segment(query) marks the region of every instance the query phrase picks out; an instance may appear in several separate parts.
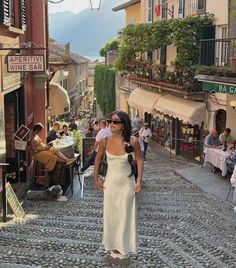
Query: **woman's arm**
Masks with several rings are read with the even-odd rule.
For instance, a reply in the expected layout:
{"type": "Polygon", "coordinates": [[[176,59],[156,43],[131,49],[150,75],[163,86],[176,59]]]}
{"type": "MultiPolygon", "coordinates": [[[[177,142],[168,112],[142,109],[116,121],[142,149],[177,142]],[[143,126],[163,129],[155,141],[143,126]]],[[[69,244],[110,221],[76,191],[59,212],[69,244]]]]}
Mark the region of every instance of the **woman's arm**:
{"type": "Polygon", "coordinates": [[[99,144],[99,148],[97,153],[96,156],[94,164],[94,182],[97,189],[103,191],[104,189],[104,188],[103,184],[98,181],[99,177],[99,167],[102,160],[103,156],[106,152],[105,153],[106,147],[106,142],[104,138],[99,144]]]}
{"type": "Polygon", "coordinates": [[[139,192],[141,189],[142,180],[143,170],[143,158],[142,153],[140,148],[140,144],[138,139],[134,137],[132,137],[132,139],[131,143],[134,149],[135,158],[137,162],[138,174],[137,182],[136,183],[135,188],[135,192],[139,192]]]}

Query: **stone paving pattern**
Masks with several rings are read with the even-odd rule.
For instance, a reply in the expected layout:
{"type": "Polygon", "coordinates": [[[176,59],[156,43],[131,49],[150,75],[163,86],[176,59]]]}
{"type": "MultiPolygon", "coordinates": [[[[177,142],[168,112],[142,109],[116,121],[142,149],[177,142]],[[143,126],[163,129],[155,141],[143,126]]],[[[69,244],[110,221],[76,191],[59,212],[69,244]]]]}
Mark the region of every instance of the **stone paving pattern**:
{"type": "Polygon", "coordinates": [[[25,201],[23,206],[28,216],[23,220],[14,220],[6,224],[1,224],[0,233],[0,267],[20,267],[156,267],[160,268],[169,267],[219,267],[223,268],[230,267],[236,267],[236,216],[233,212],[231,205],[223,202],[213,195],[204,192],[194,185],[175,175],[174,170],[178,168],[182,168],[184,164],[169,159],[168,155],[159,147],[155,145],[149,147],[148,159],[145,163],[145,169],[142,193],[138,193],[138,222],[139,244],[137,256],[132,256],[127,260],[112,260],[101,244],[102,234],[102,204],[103,200],[102,193],[98,192],[93,185],[91,178],[86,178],[86,185],[83,199],[71,199],[67,202],[35,202],[25,201]]]}

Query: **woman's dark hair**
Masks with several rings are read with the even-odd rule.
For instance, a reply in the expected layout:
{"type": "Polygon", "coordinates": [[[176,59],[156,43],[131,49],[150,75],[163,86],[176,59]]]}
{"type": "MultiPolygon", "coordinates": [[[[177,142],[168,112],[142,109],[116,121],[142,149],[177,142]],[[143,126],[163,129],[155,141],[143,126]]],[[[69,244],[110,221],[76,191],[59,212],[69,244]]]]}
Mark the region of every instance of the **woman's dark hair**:
{"type": "Polygon", "coordinates": [[[40,123],[38,123],[34,125],[33,130],[34,131],[40,131],[45,127],[40,123]]]}
{"type": "Polygon", "coordinates": [[[111,113],[110,118],[115,114],[118,116],[122,123],[124,128],[123,129],[123,135],[125,146],[125,150],[128,154],[128,160],[131,166],[131,172],[130,176],[132,176],[134,174],[135,170],[133,164],[133,157],[132,153],[134,152],[134,148],[133,147],[130,143],[130,141],[132,134],[132,128],[130,119],[127,113],[126,113],[122,111],[113,111],[115,112],[111,113]]]}

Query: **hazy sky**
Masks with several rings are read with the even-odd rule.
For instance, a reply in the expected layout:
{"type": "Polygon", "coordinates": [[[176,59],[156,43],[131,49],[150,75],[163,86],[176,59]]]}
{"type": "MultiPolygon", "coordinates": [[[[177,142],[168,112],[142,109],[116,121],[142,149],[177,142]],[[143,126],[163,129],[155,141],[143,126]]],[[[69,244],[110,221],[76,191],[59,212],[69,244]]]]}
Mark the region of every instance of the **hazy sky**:
{"type": "Polygon", "coordinates": [[[89,6],[89,0],[65,0],[61,3],[55,4],[49,3],[49,12],[52,13],[66,11],[70,11],[74,13],[77,13],[84,9],[88,8],[89,6]]]}

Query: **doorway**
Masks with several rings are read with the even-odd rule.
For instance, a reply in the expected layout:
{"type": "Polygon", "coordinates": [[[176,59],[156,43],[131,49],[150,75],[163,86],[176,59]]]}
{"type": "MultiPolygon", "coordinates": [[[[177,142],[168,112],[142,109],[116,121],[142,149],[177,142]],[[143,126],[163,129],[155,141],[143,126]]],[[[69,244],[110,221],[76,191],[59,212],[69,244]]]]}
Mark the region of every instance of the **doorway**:
{"type": "Polygon", "coordinates": [[[223,132],[226,127],[226,111],[222,109],[219,109],[216,113],[215,122],[216,126],[216,130],[218,133],[219,136],[222,132],[223,134],[223,132]]]}
{"type": "Polygon", "coordinates": [[[4,96],[4,106],[5,128],[6,154],[6,162],[10,164],[7,170],[8,173],[16,173],[16,178],[9,178],[10,183],[26,182],[26,152],[24,151],[15,150],[15,142],[14,134],[21,125],[24,124],[24,113],[25,115],[24,106],[24,88],[22,87],[18,89],[9,93],[4,96]]]}

